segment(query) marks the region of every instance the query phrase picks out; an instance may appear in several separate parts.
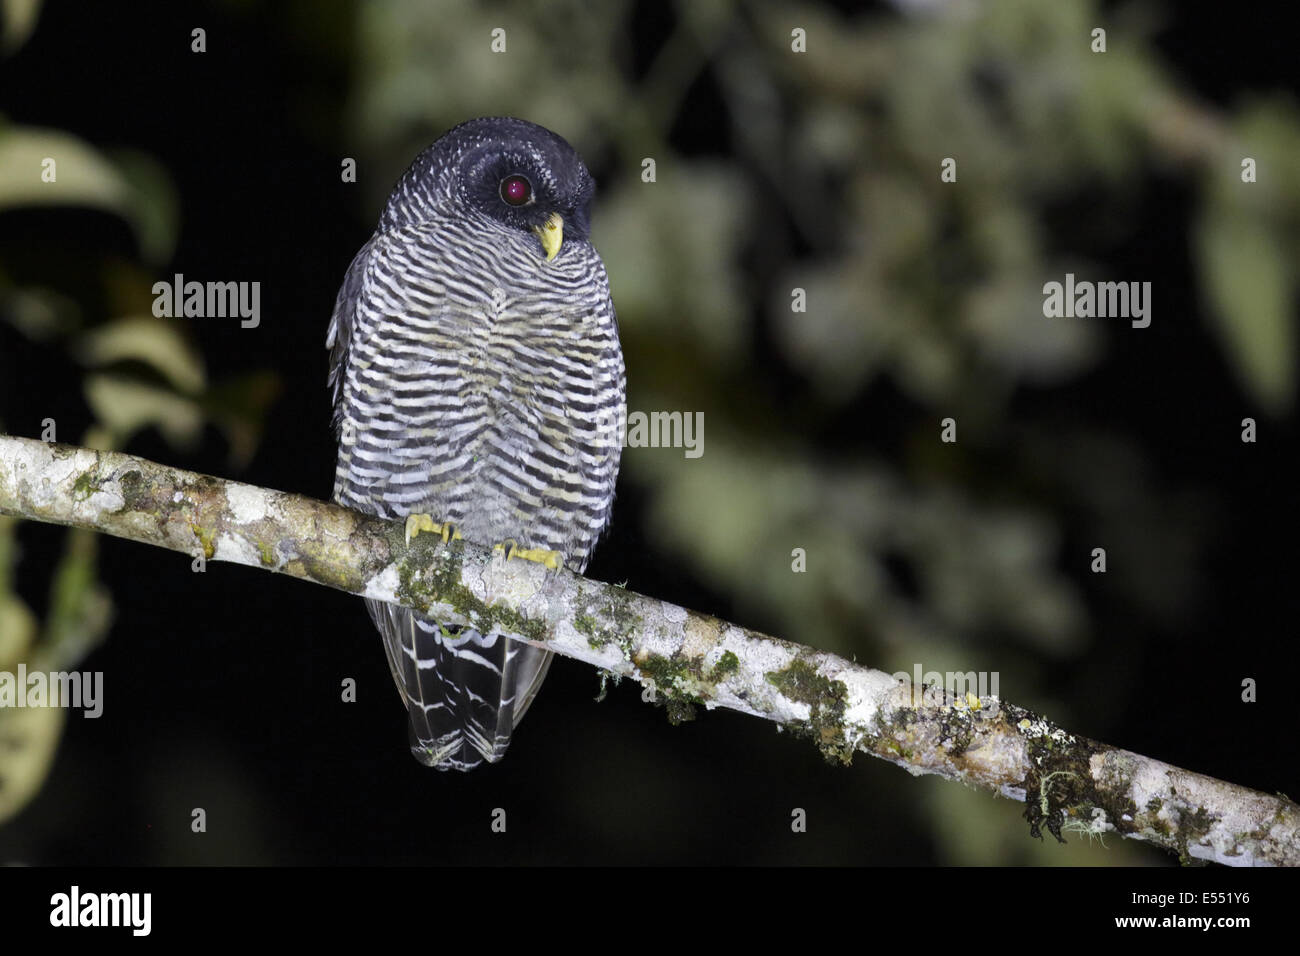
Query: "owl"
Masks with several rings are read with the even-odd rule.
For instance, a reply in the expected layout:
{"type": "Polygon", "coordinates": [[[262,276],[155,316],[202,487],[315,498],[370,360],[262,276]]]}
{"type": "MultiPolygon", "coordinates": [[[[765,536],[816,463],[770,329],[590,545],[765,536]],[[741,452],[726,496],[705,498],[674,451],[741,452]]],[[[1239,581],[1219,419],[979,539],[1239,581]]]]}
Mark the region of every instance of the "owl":
{"type": "MultiPolygon", "coordinates": [[[[625,401],[625,370],[606,271],[588,233],[594,181],[576,151],[556,133],[521,119],[490,117],[457,125],[417,156],[390,194],[373,236],[355,256],[339,290],[327,338],[338,453],[333,499],[345,507],[391,519],[405,518],[408,534],[431,531],[505,549],[508,559],[529,559],[582,572],[610,518],[619,466],[625,401]]],[[[365,602],[379,632],[397,689],[408,710],[411,752],[425,765],[462,771],[500,760],[547,672],[551,653],[502,637],[487,637],[396,605],[365,602]]]]}

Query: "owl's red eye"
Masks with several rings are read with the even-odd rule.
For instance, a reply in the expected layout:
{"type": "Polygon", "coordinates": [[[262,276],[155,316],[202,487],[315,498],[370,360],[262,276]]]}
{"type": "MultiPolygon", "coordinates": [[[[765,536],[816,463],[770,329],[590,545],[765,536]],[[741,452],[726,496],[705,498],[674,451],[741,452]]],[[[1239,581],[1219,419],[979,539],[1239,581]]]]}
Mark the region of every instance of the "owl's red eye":
{"type": "Polygon", "coordinates": [[[503,201],[513,206],[519,206],[528,202],[532,197],[532,186],[528,179],[521,175],[509,175],[501,181],[499,192],[503,201]]]}

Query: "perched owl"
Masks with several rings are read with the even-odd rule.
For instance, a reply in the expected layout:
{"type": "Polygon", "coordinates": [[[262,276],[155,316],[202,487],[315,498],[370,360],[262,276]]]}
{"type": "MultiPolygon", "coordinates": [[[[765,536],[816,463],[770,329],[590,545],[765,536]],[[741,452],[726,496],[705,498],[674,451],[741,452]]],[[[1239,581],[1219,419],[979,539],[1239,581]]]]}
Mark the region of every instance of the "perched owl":
{"type": "MultiPolygon", "coordinates": [[[[582,571],[609,520],[619,464],[625,395],[624,366],[605,269],[587,234],[595,182],[568,142],[543,127],[514,118],[481,118],[456,126],[418,156],[391,193],[374,234],[354,258],[339,291],[327,339],[339,450],[333,498],[343,506],[389,518],[407,516],[408,534],[430,529],[488,546],[503,544],[509,554],[582,571]]],[[[412,753],[425,765],[462,770],[500,760],[547,671],[552,654],[515,641],[452,628],[399,606],[366,601],[409,716],[412,753]]]]}

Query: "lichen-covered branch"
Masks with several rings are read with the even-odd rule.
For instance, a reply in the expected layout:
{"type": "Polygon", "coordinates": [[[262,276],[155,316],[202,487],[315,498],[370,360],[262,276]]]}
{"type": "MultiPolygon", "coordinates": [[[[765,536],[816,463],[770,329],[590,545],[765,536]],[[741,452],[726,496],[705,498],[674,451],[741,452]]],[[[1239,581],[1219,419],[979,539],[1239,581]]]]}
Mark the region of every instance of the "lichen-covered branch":
{"type": "Polygon", "coordinates": [[[1040,717],[993,697],[955,697],[937,688],[917,688],[889,674],[566,571],[548,571],[532,561],[511,561],[477,544],[422,535],[406,544],[402,524],[352,512],[336,505],[163,466],[133,456],[0,436],[0,513],[88,529],[193,555],[258,567],[418,610],[487,633],[497,632],[634,679],[652,689],[673,720],[689,717],[695,706],[724,707],[768,719],[811,738],[829,760],[847,763],[858,750],[894,762],[914,774],[935,773],[1024,801],[1031,832],[1119,833],[1177,851],[1183,860],[1211,860],[1228,864],[1300,865],[1300,807],[1287,799],[1250,790],[1068,733],[1040,717]]]}

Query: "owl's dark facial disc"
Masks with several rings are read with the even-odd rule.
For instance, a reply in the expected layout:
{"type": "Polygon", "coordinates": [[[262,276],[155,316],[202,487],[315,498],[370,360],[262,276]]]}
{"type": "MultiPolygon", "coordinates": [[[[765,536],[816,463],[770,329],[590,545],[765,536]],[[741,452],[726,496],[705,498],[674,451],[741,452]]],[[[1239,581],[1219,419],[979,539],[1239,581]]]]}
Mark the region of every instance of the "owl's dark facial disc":
{"type": "Polygon", "coordinates": [[[564,242],[588,240],[590,207],[596,184],[575,150],[561,137],[536,124],[509,117],[488,117],[472,120],[451,129],[418,156],[400,180],[380,218],[379,229],[383,232],[435,216],[478,219],[487,237],[503,228],[537,236],[547,260],[558,254],[564,242]]]}
{"type": "Polygon", "coordinates": [[[462,200],[475,210],[521,232],[534,233],[546,227],[556,214],[562,219],[564,240],[584,240],[588,238],[589,208],[596,186],[580,157],[565,140],[541,126],[510,118],[485,118],[460,125],[439,140],[459,152],[453,188],[458,190],[462,200]]]}

